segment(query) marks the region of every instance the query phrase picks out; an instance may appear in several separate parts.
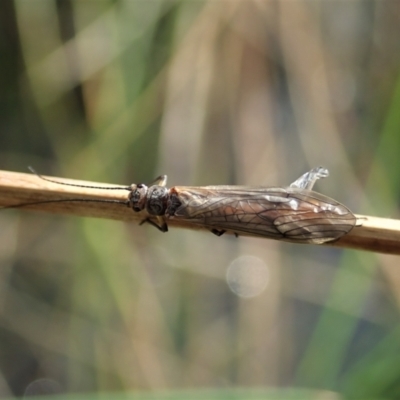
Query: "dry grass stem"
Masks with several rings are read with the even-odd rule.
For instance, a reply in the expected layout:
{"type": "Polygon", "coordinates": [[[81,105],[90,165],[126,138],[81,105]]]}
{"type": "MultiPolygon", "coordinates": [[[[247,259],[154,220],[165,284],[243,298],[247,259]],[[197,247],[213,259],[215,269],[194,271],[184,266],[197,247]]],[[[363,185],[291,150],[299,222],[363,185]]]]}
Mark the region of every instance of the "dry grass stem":
{"type": "MultiPolygon", "coordinates": [[[[93,189],[60,185],[45,181],[33,174],[18,173],[5,171],[0,171],[0,207],[14,207],[21,204],[72,198],[100,200],[113,200],[126,201],[128,192],[121,185],[121,190],[111,190],[93,189]]],[[[357,215],[361,225],[354,228],[351,232],[335,242],[328,245],[337,247],[359,249],[383,253],[400,255],[400,221],[396,220],[357,215]]],[[[34,210],[60,214],[72,215],[129,221],[138,223],[148,216],[145,212],[136,213],[126,206],[122,204],[83,202],[57,202],[55,203],[45,203],[33,205],[26,205],[17,208],[28,210],[34,210]]],[[[119,186],[114,184],[105,184],[60,178],[52,178],[61,182],[85,185],[100,186],[119,186]]],[[[202,229],[188,221],[184,222],[171,219],[167,222],[170,227],[181,227],[189,229],[202,229]]]]}

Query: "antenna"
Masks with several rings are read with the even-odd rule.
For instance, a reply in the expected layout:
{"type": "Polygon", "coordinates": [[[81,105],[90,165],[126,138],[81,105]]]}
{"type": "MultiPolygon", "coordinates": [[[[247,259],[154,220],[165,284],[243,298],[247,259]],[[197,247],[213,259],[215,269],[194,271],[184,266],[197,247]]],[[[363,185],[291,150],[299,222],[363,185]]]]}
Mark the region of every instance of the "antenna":
{"type": "MultiPolygon", "coordinates": [[[[4,209],[19,208],[36,205],[52,203],[73,202],[101,203],[122,204],[129,207],[129,200],[123,201],[124,200],[106,199],[100,199],[78,198],[70,198],[68,199],[62,199],[46,200],[30,202],[7,206],[0,209],[4,209]]],[[[45,181],[56,184],[70,186],[75,187],[79,187],[91,189],[112,190],[123,190],[132,191],[132,187],[128,186],[121,186],[117,187],[111,186],[107,187],[75,184],[63,182],[45,177],[37,172],[33,167],[29,166],[28,169],[35,175],[39,178],[45,181]]]]}
{"type": "Polygon", "coordinates": [[[125,190],[132,191],[131,187],[129,186],[116,187],[110,186],[111,187],[94,186],[86,185],[72,184],[55,180],[45,177],[38,173],[33,167],[29,166],[28,165],[28,169],[34,174],[41,179],[52,183],[69,186],[79,187],[93,189],[114,190],[125,190]]]}
{"type": "Polygon", "coordinates": [[[47,200],[31,202],[18,204],[4,207],[0,208],[1,209],[21,208],[23,207],[42,204],[51,203],[74,202],[82,202],[103,203],[107,203],[122,204],[126,206],[129,206],[129,201],[116,200],[110,199],[95,199],[75,198],[72,198],[68,199],[63,199],[47,200]]]}

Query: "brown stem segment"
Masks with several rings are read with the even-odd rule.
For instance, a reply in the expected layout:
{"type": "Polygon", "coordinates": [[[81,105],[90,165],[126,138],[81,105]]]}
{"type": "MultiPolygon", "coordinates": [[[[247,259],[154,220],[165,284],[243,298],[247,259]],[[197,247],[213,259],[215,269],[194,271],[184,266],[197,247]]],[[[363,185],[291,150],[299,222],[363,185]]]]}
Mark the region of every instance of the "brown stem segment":
{"type": "MultiPolygon", "coordinates": [[[[111,190],[93,189],[60,185],[45,181],[33,174],[28,174],[5,171],[0,171],[0,207],[11,207],[22,204],[35,202],[74,198],[100,200],[114,200],[126,202],[128,193],[125,186],[121,186],[121,190],[111,190]]],[[[352,231],[335,242],[326,245],[344,248],[349,248],[400,255],[400,221],[396,220],[357,215],[361,225],[355,227],[352,231]]],[[[150,216],[144,211],[138,214],[124,204],[101,203],[83,202],[67,202],[45,203],[20,207],[17,209],[43,211],[57,214],[61,214],[112,219],[124,221],[132,221],[139,223],[150,216]]],[[[189,229],[203,229],[187,221],[177,221],[171,218],[168,222],[169,227],[181,227],[189,229]]],[[[94,186],[115,187],[115,184],[103,184],[59,178],[50,178],[62,182],[94,186]]]]}

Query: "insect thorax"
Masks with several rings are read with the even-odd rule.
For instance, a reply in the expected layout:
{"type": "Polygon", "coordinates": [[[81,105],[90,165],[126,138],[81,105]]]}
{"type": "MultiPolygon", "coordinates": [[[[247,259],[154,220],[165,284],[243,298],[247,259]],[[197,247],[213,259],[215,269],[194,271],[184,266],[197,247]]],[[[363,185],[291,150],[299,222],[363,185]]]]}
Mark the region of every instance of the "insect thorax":
{"type": "Polygon", "coordinates": [[[169,190],[165,187],[154,185],[149,188],[147,192],[146,200],[146,208],[147,212],[151,215],[160,216],[164,215],[166,211],[169,194],[169,190]]]}
{"type": "Polygon", "coordinates": [[[182,205],[182,201],[180,200],[178,195],[173,188],[170,191],[166,212],[165,211],[166,216],[174,216],[176,212],[182,205]]]}

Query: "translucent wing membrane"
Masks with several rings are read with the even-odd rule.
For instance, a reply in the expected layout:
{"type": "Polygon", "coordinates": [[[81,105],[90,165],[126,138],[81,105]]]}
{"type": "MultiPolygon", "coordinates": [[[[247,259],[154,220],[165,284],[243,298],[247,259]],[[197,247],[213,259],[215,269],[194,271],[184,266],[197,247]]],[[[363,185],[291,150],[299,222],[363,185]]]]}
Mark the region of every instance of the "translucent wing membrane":
{"type": "Polygon", "coordinates": [[[334,240],[349,232],[356,225],[356,218],[345,206],[328,197],[312,191],[293,187],[285,188],[260,188],[227,186],[221,187],[213,186],[204,188],[186,187],[176,187],[171,189],[171,196],[179,199],[181,206],[167,212],[170,218],[189,220],[193,223],[205,226],[218,232],[229,231],[239,234],[249,234],[296,242],[302,242],[321,243],[334,240]]]}

